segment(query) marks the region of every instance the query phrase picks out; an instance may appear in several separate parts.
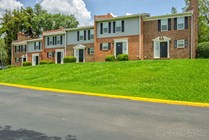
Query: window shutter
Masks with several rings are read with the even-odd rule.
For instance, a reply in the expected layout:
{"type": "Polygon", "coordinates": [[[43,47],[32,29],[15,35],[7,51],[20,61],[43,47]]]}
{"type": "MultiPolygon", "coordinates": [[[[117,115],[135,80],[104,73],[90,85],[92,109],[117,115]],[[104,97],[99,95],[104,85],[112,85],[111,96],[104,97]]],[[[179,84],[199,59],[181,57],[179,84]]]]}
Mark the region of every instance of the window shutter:
{"type": "Polygon", "coordinates": [[[88,54],[90,54],[90,48],[88,48],[88,54]]]}
{"type": "Polygon", "coordinates": [[[57,36],[53,37],[55,38],[55,45],[57,45],[57,36]]]}
{"type": "Polygon", "coordinates": [[[108,25],[109,31],[110,34],[111,32],[111,22],[109,22],[109,27],[108,25]]]}
{"type": "Polygon", "coordinates": [[[113,22],[113,33],[115,33],[115,30],[116,24],[117,23],[113,22]]]}
{"type": "Polygon", "coordinates": [[[52,52],[52,57],[55,57],[55,52],[52,52]]]}
{"type": "Polygon", "coordinates": [[[90,40],[90,39],[91,33],[90,35],[90,30],[88,30],[88,40],[90,40]]]}
{"type": "Polygon", "coordinates": [[[47,37],[47,44],[49,47],[49,37],[47,37]]]}
{"type": "Polygon", "coordinates": [[[100,43],[100,50],[102,50],[103,45],[104,44],[100,43]]]}
{"type": "Polygon", "coordinates": [[[185,17],[185,29],[188,29],[188,17],[185,17]]]}
{"type": "Polygon", "coordinates": [[[47,52],[47,58],[49,58],[49,52],[47,52]]]}
{"type": "Polygon", "coordinates": [[[84,30],[84,40],[86,40],[86,30],[84,30]]]}
{"type": "Polygon", "coordinates": [[[108,43],[108,50],[111,50],[111,43],[108,43]]]}
{"type": "Polygon", "coordinates": [[[124,24],[124,20],[122,20],[122,32],[124,32],[125,25],[124,24]]]}
{"type": "Polygon", "coordinates": [[[170,32],[171,28],[171,19],[168,19],[168,29],[170,32]]]}
{"type": "Polygon", "coordinates": [[[39,42],[39,51],[41,47],[41,42],[39,42]]]}
{"type": "Polygon", "coordinates": [[[161,29],[161,20],[158,20],[158,30],[160,33],[161,29]]]}
{"type": "Polygon", "coordinates": [[[55,39],[53,35],[53,46],[55,43],[55,39]]]}
{"type": "Polygon", "coordinates": [[[23,49],[23,45],[21,45],[21,47],[20,51],[21,53],[23,49]]]}
{"type": "Polygon", "coordinates": [[[177,18],[174,18],[174,30],[177,30],[177,18]]]}
{"type": "Polygon", "coordinates": [[[185,42],[185,48],[189,47],[188,46],[188,39],[186,39],[185,42]]]}
{"type": "Polygon", "coordinates": [[[18,46],[14,46],[15,49],[15,53],[17,49],[15,48],[18,46]]]}
{"type": "Polygon", "coordinates": [[[103,34],[103,23],[100,23],[100,34],[103,34]]]}
{"type": "Polygon", "coordinates": [[[177,48],[177,40],[174,40],[174,48],[177,48]]]}
{"type": "Polygon", "coordinates": [[[79,40],[80,34],[79,36],[79,31],[77,31],[77,41],[79,41],[79,40]]]}
{"type": "Polygon", "coordinates": [[[60,39],[60,43],[62,46],[63,42],[63,39],[61,34],[60,39]]]}
{"type": "Polygon", "coordinates": [[[36,42],[34,42],[34,50],[36,50],[36,42]]]}

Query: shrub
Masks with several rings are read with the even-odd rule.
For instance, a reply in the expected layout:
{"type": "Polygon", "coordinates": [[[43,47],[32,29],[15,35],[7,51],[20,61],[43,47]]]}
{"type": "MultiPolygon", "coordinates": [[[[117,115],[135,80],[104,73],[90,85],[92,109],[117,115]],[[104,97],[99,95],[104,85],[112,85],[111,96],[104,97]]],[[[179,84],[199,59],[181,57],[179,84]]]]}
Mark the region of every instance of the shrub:
{"type": "Polygon", "coordinates": [[[32,66],[32,63],[30,62],[23,62],[23,66],[32,66]]]}
{"type": "Polygon", "coordinates": [[[52,60],[41,60],[40,63],[40,65],[49,64],[54,64],[54,61],[52,60]]]}
{"type": "Polygon", "coordinates": [[[198,44],[197,53],[197,58],[209,58],[209,42],[202,42],[204,43],[200,43],[198,44]]]}
{"type": "Polygon", "coordinates": [[[116,60],[114,55],[108,55],[105,57],[105,61],[115,61],[116,60]]]}
{"type": "Polygon", "coordinates": [[[75,63],[76,61],[76,57],[72,56],[68,56],[64,58],[64,63],[75,63]]]}
{"type": "Polygon", "coordinates": [[[117,60],[120,61],[128,61],[129,59],[127,54],[120,54],[117,56],[117,60]]]}

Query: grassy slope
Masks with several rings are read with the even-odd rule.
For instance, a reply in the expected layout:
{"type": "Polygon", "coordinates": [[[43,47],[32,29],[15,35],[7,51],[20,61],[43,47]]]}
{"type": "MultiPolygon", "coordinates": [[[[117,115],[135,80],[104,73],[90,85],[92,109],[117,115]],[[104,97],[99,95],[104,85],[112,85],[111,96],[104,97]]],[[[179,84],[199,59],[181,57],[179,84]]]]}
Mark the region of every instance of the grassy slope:
{"type": "Polygon", "coordinates": [[[115,94],[133,96],[148,97],[166,99],[200,102],[209,102],[209,60],[165,60],[155,61],[150,60],[146,61],[140,61],[100,63],[87,63],[55,65],[46,65],[34,67],[14,68],[0,71],[0,82],[13,83],[36,86],[63,89],[94,92],[110,94],[115,94]]]}

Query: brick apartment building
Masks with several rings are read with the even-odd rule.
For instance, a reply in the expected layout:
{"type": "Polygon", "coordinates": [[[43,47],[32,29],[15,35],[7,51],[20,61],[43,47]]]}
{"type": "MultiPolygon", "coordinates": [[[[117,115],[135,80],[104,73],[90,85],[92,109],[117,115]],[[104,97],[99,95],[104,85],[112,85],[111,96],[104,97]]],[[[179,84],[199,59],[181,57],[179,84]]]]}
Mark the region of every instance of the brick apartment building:
{"type": "Polygon", "coordinates": [[[126,16],[114,17],[110,14],[104,15],[94,16],[94,25],[92,26],[81,27],[69,29],[61,29],[43,32],[43,38],[32,39],[21,33],[18,34],[18,40],[12,43],[12,65],[16,65],[21,66],[23,61],[28,61],[32,63],[32,65],[38,65],[41,60],[53,60],[56,64],[63,63],[63,58],[66,56],[75,56],[78,63],[79,62],[84,62],[105,61],[105,57],[111,54],[116,56],[119,54],[128,54],[130,60],[157,59],[166,59],[183,58],[181,59],[195,58],[198,39],[198,0],[190,0],[190,5],[187,12],[176,14],[170,14],[159,16],[151,16],[146,13],[126,16]]]}

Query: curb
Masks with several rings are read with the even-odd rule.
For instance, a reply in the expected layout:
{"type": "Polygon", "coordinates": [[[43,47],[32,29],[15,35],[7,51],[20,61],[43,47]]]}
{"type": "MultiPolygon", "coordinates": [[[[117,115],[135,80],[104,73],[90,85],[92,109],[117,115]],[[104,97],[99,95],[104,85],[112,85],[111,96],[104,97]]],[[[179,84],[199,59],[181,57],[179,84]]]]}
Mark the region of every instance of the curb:
{"type": "Polygon", "coordinates": [[[58,92],[58,93],[69,94],[75,94],[80,95],[93,96],[109,98],[118,99],[123,99],[137,101],[147,102],[158,103],[165,104],[180,105],[187,106],[200,107],[204,107],[209,108],[209,103],[190,102],[182,101],[168,100],[158,99],[148,98],[136,97],[128,96],[112,95],[96,93],[84,92],[75,91],[67,90],[56,89],[48,88],[38,87],[22,85],[15,84],[1,83],[0,84],[0,85],[14,87],[28,89],[43,91],[58,92]]]}

